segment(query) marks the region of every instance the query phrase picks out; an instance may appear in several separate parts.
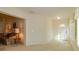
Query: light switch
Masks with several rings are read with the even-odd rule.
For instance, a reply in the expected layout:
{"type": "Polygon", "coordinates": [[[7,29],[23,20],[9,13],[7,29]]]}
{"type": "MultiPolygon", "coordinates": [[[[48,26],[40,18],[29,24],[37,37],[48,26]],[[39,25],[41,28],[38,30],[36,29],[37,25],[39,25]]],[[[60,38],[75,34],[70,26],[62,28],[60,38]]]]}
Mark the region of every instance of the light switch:
{"type": "Polygon", "coordinates": [[[33,32],[34,32],[33,28],[32,31],[33,32]]]}

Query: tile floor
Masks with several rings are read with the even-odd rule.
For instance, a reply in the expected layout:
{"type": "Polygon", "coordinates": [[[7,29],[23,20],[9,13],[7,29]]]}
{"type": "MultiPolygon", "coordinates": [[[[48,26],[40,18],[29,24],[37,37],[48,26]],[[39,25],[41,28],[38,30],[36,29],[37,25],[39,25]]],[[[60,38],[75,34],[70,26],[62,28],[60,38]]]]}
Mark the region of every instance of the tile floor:
{"type": "Polygon", "coordinates": [[[29,46],[19,45],[8,46],[4,46],[0,47],[0,50],[3,51],[74,51],[74,50],[78,51],[79,49],[77,48],[73,49],[75,48],[72,46],[69,47],[63,43],[62,43],[55,41],[51,41],[50,43],[46,44],[42,44],[29,46]]]}

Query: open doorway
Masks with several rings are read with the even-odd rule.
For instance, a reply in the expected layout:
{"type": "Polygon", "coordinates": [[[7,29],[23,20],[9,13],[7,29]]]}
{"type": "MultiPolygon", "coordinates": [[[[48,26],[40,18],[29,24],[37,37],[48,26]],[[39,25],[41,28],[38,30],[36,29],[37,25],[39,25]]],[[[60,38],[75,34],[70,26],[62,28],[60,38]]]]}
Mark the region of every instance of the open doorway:
{"type": "Polygon", "coordinates": [[[19,45],[24,43],[24,19],[17,17],[6,14],[2,13],[0,13],[0,45],[7,45],[5,46],[10,45],[19,45]]]}
{"type": "Polygon", "coordinates": [[[63,24],[62,23],[59,27],[57,35],[57,39],[62,42],[68,41],[67,40],[67,29],[65,25],[63,24]]]}
{"type": "Polygon", "coordinates": [[[57,31],[55,39],[61,43],[63,43],[65,46],[67,43],[67,29],[65,24],[60,24],[57,31]]]}

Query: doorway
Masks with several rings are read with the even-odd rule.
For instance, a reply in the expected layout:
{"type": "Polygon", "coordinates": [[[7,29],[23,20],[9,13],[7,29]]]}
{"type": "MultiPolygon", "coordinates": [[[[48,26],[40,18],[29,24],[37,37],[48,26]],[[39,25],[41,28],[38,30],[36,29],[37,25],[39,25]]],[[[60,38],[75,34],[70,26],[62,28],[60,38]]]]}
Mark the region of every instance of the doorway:
{"type": "Polygon", "coordinates": [[[24,19],[17,17],[6,14],[2,13],[0,13],[0,45],[7,45],[5,46],[10,45],[17,45],[24,44],[24,19]]]}
{"type": "Polygon", "coordinates": [[[67,43],[67,29],[65,24],[60,24],[58,28],[56,36],[56,40],[65,45],[66,47],[67,43]]]}
{"type": "Polygon", "coordinates": [[[60,26],[58,30],[58,34],[59,38],[57,38],[61,41],[66,41],[67,39],[67,30],[64,24],[60,25],[60,26]]]}

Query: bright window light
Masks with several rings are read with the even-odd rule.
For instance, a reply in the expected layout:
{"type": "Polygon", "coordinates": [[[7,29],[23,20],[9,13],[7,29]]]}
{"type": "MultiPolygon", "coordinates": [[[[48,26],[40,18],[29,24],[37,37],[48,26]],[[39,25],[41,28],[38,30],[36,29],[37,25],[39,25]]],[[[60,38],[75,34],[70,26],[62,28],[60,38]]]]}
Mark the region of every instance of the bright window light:
{"type": "Polygon", "coordinates": [[[63,41],[65,41],[67,37],[67,30],[65,24],[60,24],[62,25],[59,25],[58,33],[55,38],[59,41],[63,43],[63,41]]]}
{"type": "Polygon", "coordinates": [[[59,33],[57,36],[58,41],[59,40],[61,39],[59,33]]]}

